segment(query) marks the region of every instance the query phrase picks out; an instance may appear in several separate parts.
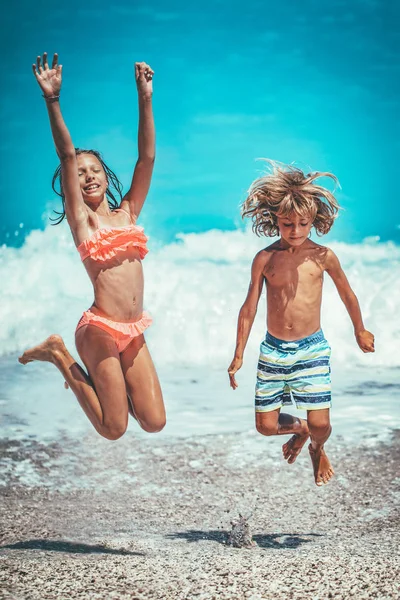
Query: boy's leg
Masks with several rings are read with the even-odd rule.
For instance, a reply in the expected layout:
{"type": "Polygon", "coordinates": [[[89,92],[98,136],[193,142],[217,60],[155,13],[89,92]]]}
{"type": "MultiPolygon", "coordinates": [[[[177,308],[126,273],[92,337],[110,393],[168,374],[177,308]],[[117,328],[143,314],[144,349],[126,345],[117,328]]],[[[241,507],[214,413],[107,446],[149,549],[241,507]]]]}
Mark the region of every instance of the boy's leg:
{"type": "Polygon", "coordinates": [[[309,446],[309,450],[313,466],[316,485],[320,486],[327,483],[332,477],[334,472],[329,460],[324,450],[324,445],[331,433],[331,429],[329,412],[329,408],[324,409],[314,410],[307,410],[307,419],[311,442],[309,446]]]}
{"type": "Polygon", "coordinates": [[[284,413],[280,414],[280,408],[274,410],[265,412],[256,412],[256,427],[259,433],[267,436],[278,435],[294,434],[290,440],[282,446],[284,458],[291,464],[295,461],[302,448],[309,436],[309,432],[307,422],[303,419],[284,413]]]}

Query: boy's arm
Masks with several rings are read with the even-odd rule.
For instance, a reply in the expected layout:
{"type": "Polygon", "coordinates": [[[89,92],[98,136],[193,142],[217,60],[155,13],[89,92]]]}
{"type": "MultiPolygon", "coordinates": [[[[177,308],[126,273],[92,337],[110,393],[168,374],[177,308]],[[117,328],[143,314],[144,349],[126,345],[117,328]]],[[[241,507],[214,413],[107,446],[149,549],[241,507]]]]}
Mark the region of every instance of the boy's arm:
{"type": "Polygon", "coordinates": [[[264,278],[263,274],[268,254],[264,251],[260,251],[255,257],[252,264],[251,273],[251,279],[247,296],[245,301],[239,312],[237,331],[237,338],[235,354],[231,364],[228,369],[231,388],[236,389],[238,385],[235,379],[235,374],[241,367],[243,363],[243,355],[254,320],[257,310],[258,303],[261,295],[264,278]]]}
{"type": "Polygon", "coordinates": [[[332,279],[345,306],[352,321],[357,342],[363,352],[374,352],[374,338],[373,334],[366,330],[363,323],[360,307],[357,298],[350,285],[337,257],[332,250],[328,249],[326,261],[325,269],[332,279]]]}

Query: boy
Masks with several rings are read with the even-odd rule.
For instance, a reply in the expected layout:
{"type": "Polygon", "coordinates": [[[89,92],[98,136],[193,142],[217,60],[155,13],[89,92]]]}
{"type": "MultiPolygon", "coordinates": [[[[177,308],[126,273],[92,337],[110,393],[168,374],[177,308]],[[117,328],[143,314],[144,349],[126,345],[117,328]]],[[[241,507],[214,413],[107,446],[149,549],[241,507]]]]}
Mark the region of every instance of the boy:
{"type": "Polygon", "coordinates": [[[280,235],[280,239],[257,254],[253,260],[249,290],[239,314],[235,356],[228,370],[231,388],[237,389],[235,374],[243,364],[243,354],[255,316],[264,281],[267,289],[267,335],[261,345],[257,376],[255,402],[257,430],[264,435],[295,434],[282,447],[284,458],[290,463],[294,462],[309,436],[311,440],[309,447],[316,485],[321,486],[330,480],[334,472],[323,446],[331,434],[329,410],[331,406],[330,348],[320,328],[320,311],[322,296],[323,273],[327,272],[333,281],[352,321],[357,342],[363,352],[374,352],[374,336],[364,328],[359,303],[333,251],[312,241],[308,236],[313,226],[320,235],[330,231],[339,208],[336,198],[329,191],[314,181],[321,176],[336,178],[330,173],[305,173],[297,168],[268,161],[272,168],[271,172],[253,182],[242,208],[242,216],[253,218],[253,231],[269,236],[280,235]],[[290,392],[298,408],[307,409],[307,420],[281,413],[281,407],[291,403],[290,392]]]}

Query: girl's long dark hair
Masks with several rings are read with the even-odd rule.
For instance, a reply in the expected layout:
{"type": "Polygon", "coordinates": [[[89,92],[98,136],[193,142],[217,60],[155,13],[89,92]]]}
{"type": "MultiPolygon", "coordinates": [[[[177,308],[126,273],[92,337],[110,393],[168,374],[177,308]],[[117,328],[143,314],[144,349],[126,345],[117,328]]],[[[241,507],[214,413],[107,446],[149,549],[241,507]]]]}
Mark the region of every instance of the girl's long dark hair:
{"type": "MultiPolygon", "coordinates": [[[[108,203],[111,210],[117,209],[122,199],[122,192],[123,186],[116,175],[106,164],[102,158],[101,154],[97,150],[75,148],[76,157],[80,154],[91,154],[95,156],[102,166],[107,177],[108,185],[106,192],[108,203]],[[119,196],[119,202],[111,189],[115,191],[117,196],[119,196]]],[[[61,163],[57,168],[52,179],[52,189],[62,200],[62,212],[54,210],[57,216],[54,218],[50,217],[50,220],[53,221],[52,225],[60,224],[65,219],[65,197],[62,184],[61,163]]]]}

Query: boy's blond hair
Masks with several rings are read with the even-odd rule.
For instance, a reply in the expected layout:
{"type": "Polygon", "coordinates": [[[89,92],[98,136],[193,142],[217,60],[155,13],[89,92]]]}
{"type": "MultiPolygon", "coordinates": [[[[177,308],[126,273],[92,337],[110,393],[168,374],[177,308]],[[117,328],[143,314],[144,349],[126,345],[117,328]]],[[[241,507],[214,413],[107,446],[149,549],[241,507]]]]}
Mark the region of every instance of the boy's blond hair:
{"type": "Polygon", "coordinates": [[[299,168],[263,158],[269,165],[270,169],[266,175],[255,180],[251,185],[246,199],[242,205],[242,218],[249,217],[253,220],[252,229],[258,235],[275,236],[279,234],[277,217],[285,217],[292,213],[312,218],[313,225],[319,235],[326,234],[331,228],[339,210],[339,205],[333,194],[325,188],[313,182],[320,177],[330,177],[339,185],[336,177],[328,172],[317,172],[306,174],[299,168]]]}

